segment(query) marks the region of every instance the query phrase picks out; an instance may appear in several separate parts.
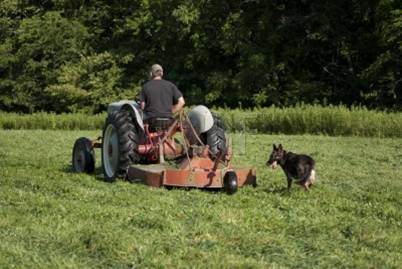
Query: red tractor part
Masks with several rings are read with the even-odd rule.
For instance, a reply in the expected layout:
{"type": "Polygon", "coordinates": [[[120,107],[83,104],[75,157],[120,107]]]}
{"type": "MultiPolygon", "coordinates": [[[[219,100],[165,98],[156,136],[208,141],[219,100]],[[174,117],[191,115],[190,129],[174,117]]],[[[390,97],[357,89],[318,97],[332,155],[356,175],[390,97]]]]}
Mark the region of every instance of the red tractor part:
{"type": "Polygon", "coordinates": [[[222,188],[229,193],[237,192],[237,188],[248,184],[256,186],[256,170],[252,168],[247,168],[233,167],[231,163],[231,150],[221,151],[213,160],[208,145],[194,146],[189,146],[189,150],[184,150],[185,146],[177,146],[173,138],[175,132],[189,133],[184,129],[192,127],[189,125],[180,124],[181,121],[175,121],[172,125],[166,132],[154,133],[149,133],[150,143],[145,145],[139,145],[138,150],[140,153],[149,156],[155,156],[151,159],[158,159],[159,163],[155,164],[139,165],[130,165],[127,170],[127,178],[132,182],[138,182],[155,187],[167,186],[172,187],[218,188],[222,188]],[[181,156],[182,158],[173,162],[173,164],[166,164],[165,157],[171,158],[181,156]],[[155,154],[160,154],[156,158],[155,154]]]}
{"type": "Polygon", "coordinates": [[[165,186],[178,187],[213,188],[223,188],[229,193],[233,193],[237,191],[237,188],[248,184],[256,186],[256,170],[248,168],[223,167],[214,169],[215,164],[210,158],[197,157],[193,157],[190,161],[186,160],[182,161],[178,167],[160,164],[146,165],[131,165],[128,169],[127,177],[130,181],[143,183],[150,186],[157,187],[165,186]]]}

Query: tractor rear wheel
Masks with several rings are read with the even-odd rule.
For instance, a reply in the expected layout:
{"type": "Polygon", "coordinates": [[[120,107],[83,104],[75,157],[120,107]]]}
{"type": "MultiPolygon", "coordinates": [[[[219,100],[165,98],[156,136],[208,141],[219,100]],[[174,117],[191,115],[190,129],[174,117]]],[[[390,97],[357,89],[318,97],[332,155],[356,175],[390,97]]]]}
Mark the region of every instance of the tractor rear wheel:
{"type": "Polygon", "coordinates": [[[138,138],[137,129],[133,119],[129,111],[123,110],[119,111],[116,111],[110,114],[107,119],[103,132],[102,147],[102,165],[105,179],[110,182],[115,181],[117,177],[125,177],[127,168],[130,164],[139,162],[139,156],[135,150],[138,143],[138,138]]]}
{"type": "Polygon", "coordinates": [[[225,127],[223,122],[221,118],[214,114],[213,115],[214,123],[211,129],[210,129],[205,133],[201,135],[201,137],[204,143],[208,145],[210,150],[212,154],[212,159],[214,159],[220,151],[226,152],[227,146],[225,134],[225,127]]]}
{"type": "Polygon", "coordinates": [[[85,172],[86,173],[93,173],[95,169],[95,154],[93,146],[91,140],[85,137],[81,137],[76,140],[74,144],[72,155],[72,159],[73,171],[79,173],[85,172]]]}

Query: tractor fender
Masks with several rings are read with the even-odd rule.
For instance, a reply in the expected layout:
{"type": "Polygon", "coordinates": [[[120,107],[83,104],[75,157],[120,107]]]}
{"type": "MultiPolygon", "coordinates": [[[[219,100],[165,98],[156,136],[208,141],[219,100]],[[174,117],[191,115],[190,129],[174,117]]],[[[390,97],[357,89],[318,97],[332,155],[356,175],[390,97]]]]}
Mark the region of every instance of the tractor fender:
{"type": "Polygon", "coordinates": [[[202,105],[199,105],[195,107],[188,113],[188,116],[192,124],[198,135],[207,131],[213,127],[214,121],[212,114],[208,108],[202,105]]]}
{"type": "Polygon", "coordinates": [[[109,104],[108,109],[109,116],[112,112],[121,110],[123,109],[129,111],[138,124],[138,125],[144,132],[143,114],[140,108],[139,104],[134,101],[126,100],[121,100],[123,101],[116,102],[109,104]]]}

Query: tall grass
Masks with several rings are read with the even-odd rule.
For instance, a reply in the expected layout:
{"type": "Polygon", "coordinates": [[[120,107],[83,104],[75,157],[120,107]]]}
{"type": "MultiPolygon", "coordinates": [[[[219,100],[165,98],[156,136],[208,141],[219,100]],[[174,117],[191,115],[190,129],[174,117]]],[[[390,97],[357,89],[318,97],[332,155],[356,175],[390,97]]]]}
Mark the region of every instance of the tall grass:
{"type": "Polygon", "coordinates": [[[250,132],[280,134],[321,134],[333,136],[356,136],[379,137],[402,137],[402,113],[390,113],[370,110],[360,107],[354,107],[350,109],[343,106],[330,106],[326,107],[318,106],[303,105],[289,108],[279,108],[273,107],[248,110],[232,110],[218,109],[217,111],[225,121],[227,129],[231,131],[245,130],[250,132]]]}
{"type": "MultiPolygon", "coordinates": [[[[328,107],[305,105],[295,106],[297,107],[283,108],[274,107],[245,110],[236,109],[232,110],[226,109],[217,109],[215,110],[224,120],[229,131],[243,131],[274,134],[321,134],[333,136],[356,136],[379,137],[402,137],[402,113],[392,113],[369,110],[363,107],[327,106],[328,107]]],[[[106,114],[91,115],[79,114],[63,114],[59,115],[44,113],[27,114],[5,113],[0,113],[0,129],[53,129],[76,130],[101,130],[104,124],[106,114]]]]}
{"type": "Polygon", "coordinates": [[[41,113],[28,114],[6,113],[2,112],[0,115],[0,129],[32,129],[55,130],[94,130],[101,129],[105,122],[106,114],[89,115],[83,114],[59,114],[39,112],[41,113]]]}

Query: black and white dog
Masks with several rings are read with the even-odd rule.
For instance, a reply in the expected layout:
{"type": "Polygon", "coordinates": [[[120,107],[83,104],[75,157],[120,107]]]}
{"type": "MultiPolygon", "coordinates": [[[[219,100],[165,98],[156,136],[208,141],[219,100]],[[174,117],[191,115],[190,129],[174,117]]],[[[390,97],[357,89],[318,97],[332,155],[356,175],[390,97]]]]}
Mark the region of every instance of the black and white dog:
{"type": "Polygon", "coordinates": [[[283,149],[281,144],[277,147],[274,143],[273,150],[266,164],[267,166],[271,166],[274,170],[278,164],[281,166],[287,178],[288,188],[289,190],[293,181],[294,181],[304,187],[305,191],[309,190],[309,187],[314,184],[315,178],[315,162],[310,156],[288,152],[283,149]]]}

